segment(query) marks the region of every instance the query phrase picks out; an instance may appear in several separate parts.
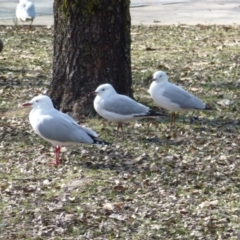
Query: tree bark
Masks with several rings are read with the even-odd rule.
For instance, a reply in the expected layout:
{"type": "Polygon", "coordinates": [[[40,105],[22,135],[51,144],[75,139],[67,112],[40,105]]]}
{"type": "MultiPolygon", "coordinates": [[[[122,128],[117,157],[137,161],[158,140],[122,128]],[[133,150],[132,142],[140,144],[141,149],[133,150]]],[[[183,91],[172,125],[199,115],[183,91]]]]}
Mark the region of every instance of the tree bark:
{"type": "Polygon", "coordinates": [[[130,0],[54,0],[54,41],[53,64],[53,79],[48,93],[53,100],[55,107],[65,112],[72,112],[74,117],[78,119],[83,115],[88,116],[94,115],[93,102],[94,96],[90,94],[101,84],[106,83],[112,84],[118,93],[127,95],[132,97],[132,89],[130,47],[130,28],[131,24],[129,8],[130,0]]]}

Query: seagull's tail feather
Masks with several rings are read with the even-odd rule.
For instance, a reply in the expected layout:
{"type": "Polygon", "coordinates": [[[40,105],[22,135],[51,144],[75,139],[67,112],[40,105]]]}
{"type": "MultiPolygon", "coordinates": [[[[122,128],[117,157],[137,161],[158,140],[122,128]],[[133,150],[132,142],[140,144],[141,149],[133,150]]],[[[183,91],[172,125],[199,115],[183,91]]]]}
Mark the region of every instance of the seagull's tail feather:
{"type": "Polygon", "coordinates": [[[94,140],[93,144],[104,145],[113,145],[111,143],[101,140],[97,138],[93,138],[93,142],[94,140]]]}
{"type": "Polygon", "coordinates": [[[137,118],[139,117],[140,118],[153,118],[165,116],[167,115],[165,113],[157,112],[153,110],[150,109],[147,113],[141,114],[137,114],[133,116],[137,118]]]}
{"type": "Polygon", "coordinates": [[[205,110],[218,110],[216,108],[212,106],[208,106],[206,105],[204,109],[205,110]]]}
{"type": "Polygon", "coordinates": [[[88,131],[90,130],[93,132],[88,132],[88,135],[92,138],[93,142],[92,144],[105,145],[113,145],[110,143],[100,139],[97,137],[97,133],[92,130],[93,129],[88,128],[87,127],[88,131]],[[90,133],[94,133],[94,135],[92,134],[90,133]]]}

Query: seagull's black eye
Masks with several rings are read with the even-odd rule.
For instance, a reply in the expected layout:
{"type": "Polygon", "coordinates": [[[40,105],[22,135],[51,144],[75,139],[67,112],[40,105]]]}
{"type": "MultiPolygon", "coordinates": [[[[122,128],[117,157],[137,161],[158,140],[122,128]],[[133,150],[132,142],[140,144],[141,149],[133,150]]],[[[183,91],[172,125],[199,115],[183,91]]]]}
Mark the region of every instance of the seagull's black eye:
{"type": "Polygon", "coordinates": [[[36,100],[36,102],[39,102],[39,100],[36,100]]]}
{"type": "Polygon", "coordinates": [[[102,91],[105,91],[105,89],[102,89],[102,91]]]}

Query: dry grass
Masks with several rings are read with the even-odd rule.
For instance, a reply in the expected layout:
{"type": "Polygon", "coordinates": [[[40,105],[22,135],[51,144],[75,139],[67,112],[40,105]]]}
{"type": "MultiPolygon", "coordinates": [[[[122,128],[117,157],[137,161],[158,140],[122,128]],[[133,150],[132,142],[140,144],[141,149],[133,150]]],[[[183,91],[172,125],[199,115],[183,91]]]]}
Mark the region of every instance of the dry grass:
{"type": "MultiPolygon", "coordinates": [[[[0,120],[1,138],[0,191],[1,195],[0,212],[0,239],[96,239],[129,239],[133,240],[144,239],[202,239],[217,240],[236,239],[240,221],[239,198],[240,176],[239,132],[240,64],[240,27],[208,26],[172,26],[146,27],[132,27],[132,66],[135,96],[140,101],[154,106],[147,92],[151,75],[156,69],[166,70],[171,81],[182,86],[207,102],[216,107],[217,111],[181,114],[178,120],[178,132],[175,139],[169,127],[169,117],[157,122],[144,121],[125,127],[128,134],[127,140],[115,142],[112,147],[92,147],[86,146],[74,147],[62,154],[62,164],[57,168],[46,166],[54,157],[51,146],[32,133],[27,117],[27,112],[21,111],[21,104],[41,92],[46,92],[51,80],[52,58],[52,29],[36,28],[31,33],[24,29],[11,27],[0,27],[0,37],[4,42],[4,49],[0,55],[0,104],[1,116],[0,120]]],[[[106,123],[102,118],[88,119],[86,124],[99,132],[102,138],[110,141],[114,141],[115,125],[106,123]]]]}

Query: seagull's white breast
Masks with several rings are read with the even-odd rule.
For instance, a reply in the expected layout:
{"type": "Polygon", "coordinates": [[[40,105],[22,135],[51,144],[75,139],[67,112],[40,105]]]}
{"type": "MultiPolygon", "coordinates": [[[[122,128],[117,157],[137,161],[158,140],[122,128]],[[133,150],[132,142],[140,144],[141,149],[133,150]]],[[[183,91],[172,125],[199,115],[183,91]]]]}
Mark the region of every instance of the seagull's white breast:
{"type": "Polygon", "coordinates": [[[171,87],[169,82],[156,83],[155,81],[153,82],[152,82],[148,91],[150,94],[155,103],[160,107],[168,110],[173,112],[181,110],[179,105],[171,101],[171,99],[164,97],[163,92],[164,94],[164,90],[165,92],[167,88],[171,87]]]}

